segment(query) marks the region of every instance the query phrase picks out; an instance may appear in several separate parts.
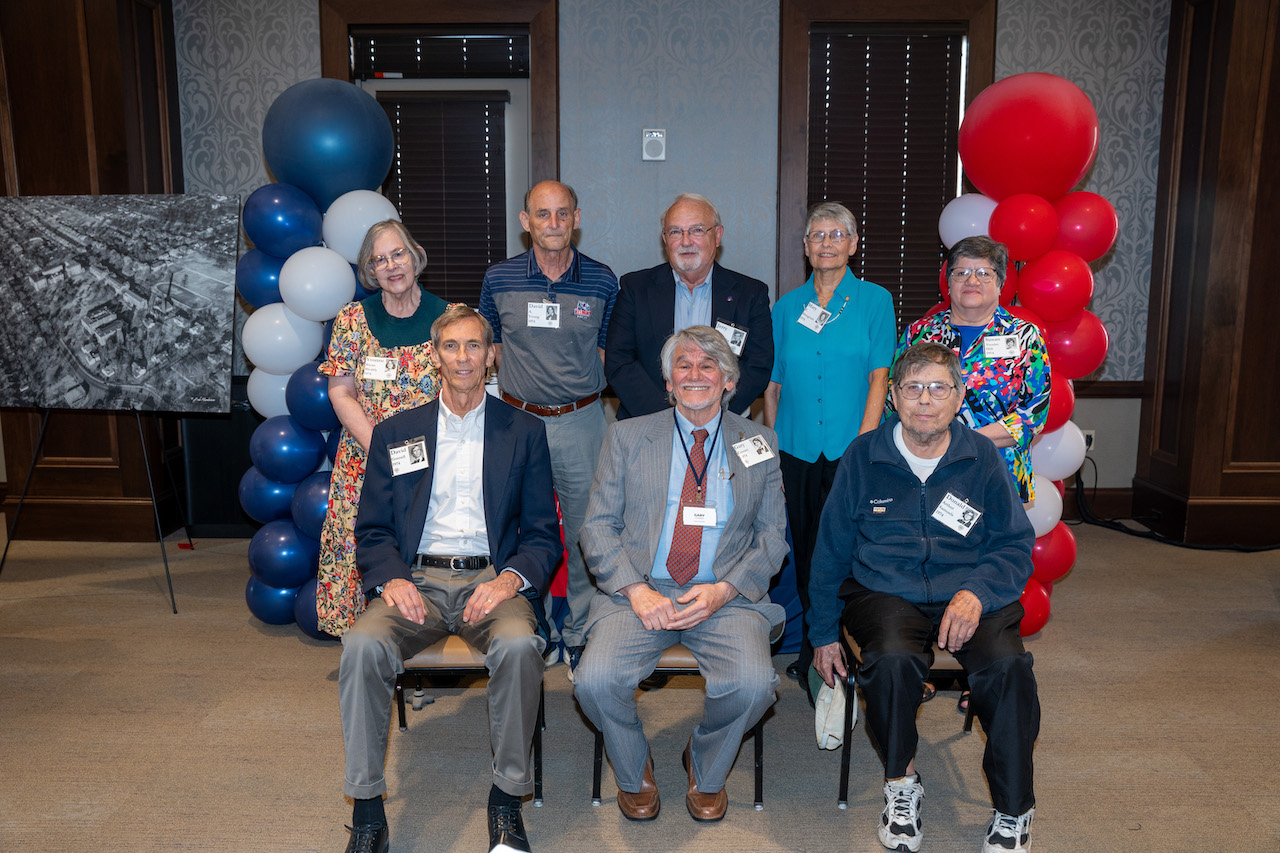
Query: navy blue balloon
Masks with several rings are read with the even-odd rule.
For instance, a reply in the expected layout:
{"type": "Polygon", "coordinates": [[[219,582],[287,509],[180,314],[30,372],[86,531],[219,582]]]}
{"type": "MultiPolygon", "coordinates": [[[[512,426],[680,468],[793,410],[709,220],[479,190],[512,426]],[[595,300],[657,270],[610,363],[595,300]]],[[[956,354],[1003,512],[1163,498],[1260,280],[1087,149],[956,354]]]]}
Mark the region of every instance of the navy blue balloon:
{"type": "Polygon", "coordinates": [[[242,223],[246,234],[254,245],[268,254],[281,258],[287,258],[300,249],[318,245],[322,239],[322,215],[314,200],[300,188],[286,183],[266,184],[251,193],[244,205],[242,223]]]}
{"type": "Polygon", "coordinates": [[[328,501],[331,472],[327,470],[314,473],[297,485],[291,503],[291,515],[293,522],[304,535],[314,540],[319,540],[328,505],[328,501]]]}
{"type": "Polygon", "coordinates": [[[246,602],[253,615],[263,622],[275,625],[284,625],[293,622],[295,605],[299,592],[297,587],[285,589],[272,587],[262,583],[255,577],[251,576],[246,584],[245,593],[246,602]]]}
{"type": "Polygon", "coordinates": [[[249,568],[253,575],[266,585],[280,589],[297,587],[318,574],[319,542],[304,535],[289,519],[279,519],[265,525],[255,533],[249,544],[248,553],[249,568]]]}
{"type": "Polygon", "coordinates": [[[336,457],[341,441],[342,429],[335,429],[330,432],[326,442],[326,454],[331,464],[336,461],[336,457]]]}
{"type": "Polygon", "coordinates": [[[321,362],[317,360],[304,365],[296,369],[286,384],[285,401],[289,412],[296,422],[306,428],[321,431],[328,431],[338,427],[340,422],[329,399],[328,389],[329,377],[317,371],[321,362]]]}
{"type": "Polygon", "coordinates": [[[348,82],[330,78],[301,81],[281,93],[268,110],[263,123],[263,144],[265,159],[277,180],[300,187],[312,197],[323,212],[340,195],[356,189],[378,189],[389,171],[393,156],[393,135],[389,119],[374,97],[348,82]]]}
{"type": "Polygon", "coordinates": [[[278,483],[266,477],[255,467],[250,467],[241,478],[238,489],[240,503],[245,513],[258,522],[265,524],[274,520],[290,517],[293,496],[298,486],[298,483],[278,483]]]}
{"type": "Polygon", "coordinates": [[[377,292],[377,290],[370,290],[365,287],[360,278],[358,265],[354,264],[350,264],[356,279],[356,289],[352,301],[362,301],[377,292]]]}
{"type": "Polygon", "coordinates": [[[236,271],[236,287],[242,298],[254,308],[260,308],[266,305],[283,301],[279,287],[279,279],[284,260],[273,256],[256,248],[247,251],[237,264],[236,271]]]}
{"type": "Polygon", "coordinates": [[[279,415],[266,420],[256,428],[250,440],[250,455],[254,465],[266,477],[281,483],[297,483],[316,470],[324,455],[325,445],[324,439],[320,432],[302,426],[289,415],[279,415]]]}
{"type": "Polygon", "coordinates": [[[318,578],[312,578],[302,585],[297,594],[294,605],[294,618],[299,628],[306,634],[314,639],[335,641],[339,638],[330,635],[319,628],[316,602],[317,594],[318,578]]]}

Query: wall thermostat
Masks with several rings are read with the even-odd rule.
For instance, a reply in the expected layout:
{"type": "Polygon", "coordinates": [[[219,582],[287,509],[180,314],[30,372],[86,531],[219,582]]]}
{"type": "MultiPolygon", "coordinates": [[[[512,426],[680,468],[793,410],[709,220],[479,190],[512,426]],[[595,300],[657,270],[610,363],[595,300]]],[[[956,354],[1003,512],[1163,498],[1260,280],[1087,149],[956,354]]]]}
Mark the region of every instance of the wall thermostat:
{"type": "Polygon", "coordinates": [[[656,129],[651,128],[642,130],[642,161],[664,161],[666,157],[666,129],[656,129]]]}

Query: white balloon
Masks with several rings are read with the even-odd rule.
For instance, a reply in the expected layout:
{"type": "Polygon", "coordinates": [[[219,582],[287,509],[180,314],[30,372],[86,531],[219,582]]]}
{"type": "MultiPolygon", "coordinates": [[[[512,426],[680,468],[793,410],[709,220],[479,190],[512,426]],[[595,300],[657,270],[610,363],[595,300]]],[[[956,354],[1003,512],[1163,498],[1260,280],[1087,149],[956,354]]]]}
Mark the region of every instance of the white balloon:
{"type": "Polygon", "coordinates": [[[1064,425],[1057,430],[1039,435],[1032,444],[1031,453],[1031,466],[1034,474],[1043,475],[1051,480],[1063,480],[1072,475],[1080,469],[1086,454],[1086,444],[1082,431],[1069,419],[1064,425]]]}
{"type": "Polygon", "coordinates": [[[390,219],[400,221],[401,217],[393,204],[377,191],[360,189],[348,192],[337,198],[326,211],[323,219],[322,234],[325,244],[340,254],[351,264],[356,264],[360,247],[369,228],[378,222],[390,219]]]}
{"type": "Polygon", "coordinates": [[[1053,482],[1037,472],[1034,476],[1035,484],[1035,499],[1026,511],[1034,529],[1037,538],[1050,532],[1059,522],[1063,510],[1062,498],[1053,482]]]}
{"type": "Polygon", "coordinates": [[[255,367],[268,373],[280,375],[291,374],[300,366],[316,359],[323,343],[324,327],[321,323],[301,318],[282,303],[274,303],[255,310],[245,322],[242,333],[242,342],[245,356],[255,367]]]}
{"type": "Polygon", "coordinates": [[[265,418],[289,414],[284,393],[291,374],[271,374],[256,367],[250,374],[247,384],[248,400],[255,411],[265,418]]]}
{"type": "Polygon", "coordinates": [[[945,206],[939,218],[939,233],[942,243],[949,248],[966,237],[987,235],[989,219],[997,204],[996,201],[980,193],[965,193],[954,199],[945,206]]]}
{"type": "Polygon", "coordinates": [[[356,280],[352,268],[339,253],[324,247],[309,247],[297,251],[286,260],[279,275],[280,290],[283,302],[302,319],[322,322],[333,319],[344,305],[352,301],[356,290],[356,280]]]}

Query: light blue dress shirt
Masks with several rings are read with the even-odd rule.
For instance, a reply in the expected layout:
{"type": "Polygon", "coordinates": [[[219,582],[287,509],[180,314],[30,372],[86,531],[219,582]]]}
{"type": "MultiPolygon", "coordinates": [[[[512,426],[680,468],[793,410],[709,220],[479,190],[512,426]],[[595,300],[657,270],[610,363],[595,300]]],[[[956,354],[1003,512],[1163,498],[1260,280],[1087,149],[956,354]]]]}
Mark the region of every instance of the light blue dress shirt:
{"type": "Polygon", "coordinates": [[[674,325],[673,331],[677,332],[694,325],[711,325],[712,287],[712,271],[708,271],[706,280],[691,291],[685,283],[681,281],[678,273],[672,269],[676,291],[674,325]]]}
{"type": "MultiPolygon", "coordinates": [[[[716,506],[716,526],[703,528],[698,571],[690,583],[711,583],[716,581],[712,566],[717,546],[733,507],[726,448],[727,436],[722,433],[717,437],[723,418],[722,412],[704,427],[709,432],[704,448],[707,455],[707,473],[703,483],[707,506],[716,506]]],[[[673,433],[667,502],[662,530],[651,573],[653,577],[670,580],[671,576],[666,566],[677,520],[681,514],[680,499],[689,462],[685,452],[685,446],[691,451],[695,443],[692,433],[697,428],[674,408],[677,429],[673,433]],[[685,442],[682,447],[681,431],[685,442]]]]}

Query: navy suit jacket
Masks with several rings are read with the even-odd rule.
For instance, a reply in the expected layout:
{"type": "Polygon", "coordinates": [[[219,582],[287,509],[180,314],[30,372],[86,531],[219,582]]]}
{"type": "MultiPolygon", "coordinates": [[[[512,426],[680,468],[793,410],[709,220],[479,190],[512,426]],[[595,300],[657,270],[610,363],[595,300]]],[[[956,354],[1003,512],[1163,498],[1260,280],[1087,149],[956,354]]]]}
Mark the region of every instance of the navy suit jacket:
{"type": "MultiPolygon", "coordinates": [[[[490,547],[490,559],[499,572],[508,567],[517,570],[533,587],[524,593],[533,599],[545,588],[563,553],[553,490],[548,445],[542,421],[491,396],[486,401],[482,482],[485,518],[490,547]]],[[[397,414],[374,427],[355,526],[356,558],[366,594],[396,577],[412,581],[410,568],[419,547],[429,505],[436,460],[438,399],[423,406],[397,414]],[[425,469],[392,477],[388,446],[424,435],[429,466],[425,469]]]]}
{"type": "MultiPolygon", "coordinates": [[[[619,400],[618,420],[643,415],[670,408],[659,358],[663,344],[675,329],[675,289],[672,268],[666,263],[623,276],[607,333],[605,367],[607,377],[619,400]]],[[[739,364],[741,374],[728,408],[736,412],[745,411],[763,392],[770,378],[775,354],[767,285],[762,282],[714,264],[712,275],[711,326],[719,319],[748,330],[739,364]]]]}

